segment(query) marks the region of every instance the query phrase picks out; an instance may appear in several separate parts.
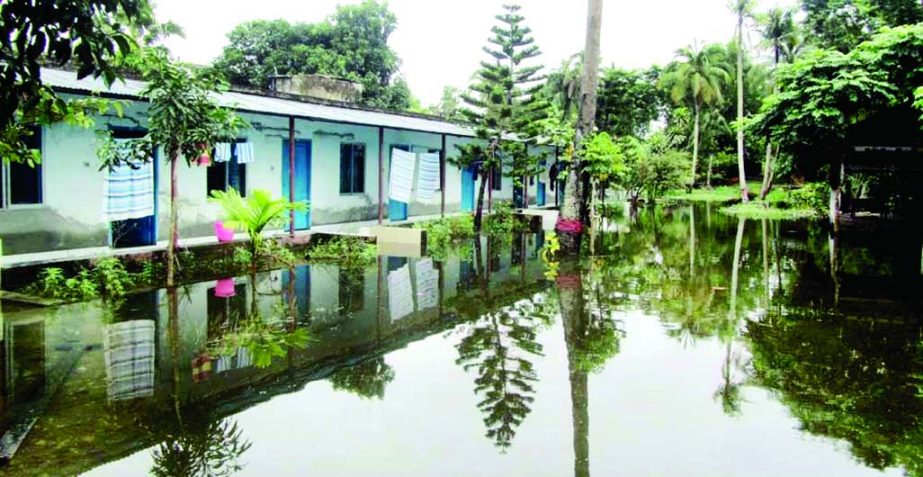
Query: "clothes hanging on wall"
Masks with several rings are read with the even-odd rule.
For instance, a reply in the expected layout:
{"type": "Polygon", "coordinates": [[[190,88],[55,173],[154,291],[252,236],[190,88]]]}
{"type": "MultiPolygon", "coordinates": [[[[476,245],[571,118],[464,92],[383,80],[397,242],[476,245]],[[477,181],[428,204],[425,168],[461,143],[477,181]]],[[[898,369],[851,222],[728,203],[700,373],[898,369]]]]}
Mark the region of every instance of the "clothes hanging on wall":
{"type": "Polygon", "coordinates": [[[389,187],[389,199],[395,200],[400,202],[409,203],[411,199],[416,156],[414,153],[392,148],[389,187]]]}
{"type": "Polygon", "coordinates": [[[227,162],[231,160],[232,156],[232,147],[231,143],[222,142],[215,145],[215,149],[214,160],[217,162],[227,162]]]}
{"type": "Polygon", "coordinates": [[[155,212],[154,166],[152,160],[139,164],[123,164],[113,168],[108,172],[104,185],[105,206],[104,211],[105,218],[109,221],[118,221],[153,216],[155,212]]]}
{"type": "Polygon", "coordinates": [[[417,198],[421,200],[429,200],[433,198],[440,182],[440,153],[426,153],[420,155],[420,165],[417,186],[417,198]]]}
{"type": "Polygon", "coordinates": [[[438,270],[434,269],[434,264],[432,259],[427,258],[418,260],[415,267],[416,277],[418,310],[420,311],[431,308],[435,308],[438,304],[439,299],[438,278],[438,270]]]}
{"type": "Polygon", "coordinates": [[[255,158],[253,144],[249,142],[243,142],[241,143],[237,143],[236,146],[237,162],[240,164],[245,164],[249,163],[254,162],[255,158]]]}
{"type": "Polygon", "coordinates": [[[409,265],[405,265],[400,268],[389,272],[388,279],[389,312],[392,321],[399,320],[413,313],[414,309],[413,291],[409,265]]]}

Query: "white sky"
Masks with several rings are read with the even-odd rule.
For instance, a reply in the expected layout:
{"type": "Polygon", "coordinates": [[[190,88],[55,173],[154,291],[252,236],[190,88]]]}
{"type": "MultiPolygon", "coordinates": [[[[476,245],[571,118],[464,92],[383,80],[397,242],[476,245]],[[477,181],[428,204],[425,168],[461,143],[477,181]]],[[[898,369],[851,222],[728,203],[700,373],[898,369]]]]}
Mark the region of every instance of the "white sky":
{"type": "MultiPolygon", "coordinates": [[[[402,60],[401,73],[409,84],[413,93],[425,106],[437,102],[445,84],[463,88],[485,55],[482,51],[501,5],[511,0],[391,0],[387,3],[398,19],[398,26],[389,43],[402,60]]],[[[670,61],[676,49],[696,41],[707,42],[726,41],[734,32],[734,18],[727,8],[728,0],[609,0],[604,3],[602,42],[603,64],[636,69],[670,61]]],[[[360,3],[356,0],[156,0],[157,18],[162,21],[172,20],[184,28],[185,38],[174,38],[165,42],[174,54],[184,61],[205,64],[216,58],[227,41],[226,35],[239,23],[250,20],[283,18],[291,22],[317,22],[334,13],[337,4],[360,3]]],[[[537,60],[549,68],[556,68],[563,59],[582,49],[585,41],[586,0],[520,0],[523,15],[543,53],[537,60]]],[[[794,5],[798,0],[762,0],[758,7],[762,10],[774,5],[794,5]]]]}

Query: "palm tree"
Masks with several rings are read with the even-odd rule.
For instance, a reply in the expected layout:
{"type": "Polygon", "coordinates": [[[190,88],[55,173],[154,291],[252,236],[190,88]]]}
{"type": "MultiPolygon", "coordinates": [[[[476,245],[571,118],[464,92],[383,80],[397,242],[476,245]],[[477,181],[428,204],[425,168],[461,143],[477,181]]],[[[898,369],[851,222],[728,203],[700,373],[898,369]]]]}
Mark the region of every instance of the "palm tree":
{"type": "Polygon", "coordinates": [[[676,56],[680,59],[672,65],[665,75],[663,81],[670,91],[671,97],[676,104],[691,104],[694,112],[692,175],[690,181],[690,188],[695,186],[700,144],[701,120],[704,108],[714,107],[723,101],[722,86],[729,81],[729,76],[723,61],[724,55],[719,46],[709,46],[701,49],[696,46],[688,46],[677,51],[676,56]]]}
{"type": "MultiPolygon", "coordinates": [[[[772,53],[773,59],[773,73],[780,61],[791,62],[801,45],[794,17],[794,9],[774,7],[761,17],[759,23],[764,46],[768,47],[772,53]]],[[[766,156],[764,163],[763,178],[760,193],[760,199],[764,200],[772,188],[773,174],[773,144],[767,137],[766,156]]],[[[777,91],[777,85],[773,85],[773,92],[777,91]]]]}
{"type": "Polygon", "coordinates": [[[743,202],[749,202],[749,197],[745,174],[744,153],[744,134],[743,129],[744,107],[743,63],[744,49],[743,35],[744,25],[744,20],[751,15],[753,0],[736,0],[732,5],[732,9],[737,18],[736,35],[736,51],[737,107],[737,142],[739,181],[741,193],[741,198],[743,202]]]}
{"type": "Polygon", "coordinates": [[[308,210],[308,204],[304,202],[290,202],[285,199],[273,199],[270,192],[263,190],[253,190],[247,198],[243,198],[237,190],[229,187],[228,191],[212,191],[210,201],[218,204],[223,208],[226,215],[224,225],[231,228],[247,231],[249,235],[252,255],[255,261],[262,244],[262,232],[267,226],[285,224],[289,211],[303,212],[308,210]]]}

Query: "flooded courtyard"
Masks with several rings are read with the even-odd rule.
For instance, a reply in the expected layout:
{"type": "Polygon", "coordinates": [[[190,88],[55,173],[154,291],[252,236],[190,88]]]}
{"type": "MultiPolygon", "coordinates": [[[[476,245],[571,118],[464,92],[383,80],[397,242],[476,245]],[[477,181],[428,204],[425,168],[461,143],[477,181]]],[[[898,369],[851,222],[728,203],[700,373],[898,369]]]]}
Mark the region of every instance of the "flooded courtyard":
{"type": "Polygon", "coordinates": [[[650,209],[604,225],[592,244],[596,255],[579,263],[549,263],[541,257],[547,237],[541,233],[472,241],[427,258],[380,257],[371,267],[351,268],[315,264],[129,295],[125,300],[68,305],[57,308],[3,308],[3,429],[29,428],[3,475],[497,475],[766,475],[923,475],[923,324],[920,320],[920,242],[909,239],[836,241],[817,223],[738,220],[704,206],[650,209]]]}

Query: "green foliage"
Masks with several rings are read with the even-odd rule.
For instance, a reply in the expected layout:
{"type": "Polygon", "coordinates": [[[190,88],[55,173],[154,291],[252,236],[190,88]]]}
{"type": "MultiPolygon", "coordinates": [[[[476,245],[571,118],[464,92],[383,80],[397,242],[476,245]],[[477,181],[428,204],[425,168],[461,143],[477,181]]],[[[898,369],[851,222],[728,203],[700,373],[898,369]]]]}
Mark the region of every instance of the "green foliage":
{"type": "Polygon", "coordinates": [[[319,23],[291,23],[286,20],[254,20],[237,25],[229,35],[229,43],[215,62],[214,68],[227,76],[232,83],[258,89],[267,89],[272,75],[317,74],[331,75],[359,82],[363,85],[362,103],[369,106],[398,110],[405,110],[411,107],[411,96],[408,85],[397,75],[400,61],[396,54],[388,45],[388,39],[397,26],[397,19],[386,3],[373,0],[366,0],[357,5],[340,5],[334,14],[319,23]]]}
{"type": "Polygon", "coordinates": [[[377,258],[378,254],[376,245],[368,243],[365,239],[358,237],[338,236],[325,242],[312,245],[307,252],[307,259],[312,262],[319,263],[333,263],[345,268],[361,268],[371,265],[377,258]]]}
{"type": "Polygon", "coordinates": [[[829,188],[827,184],[819,182],[808,183],[797,189],[792,190],[789,194],[791,206],[797,209],[805,209],[814,211],[818,215],[823,215],[828,212],[829,204],[829,188]]]}
{"type": "Polygon", "coordinates": [[[709,45],[703,48],[687,47],[679,49],[676,53],[678,60],[670,65],[661,79],[662,86],[666,88],[675,104],[688,106],[694,110],[720,105],[724,100],[725,85],[731,81],[726,52],[718,45],[709,45]]]}
{"type": "Polygon", "coordinates": [[[682,187],[688,181],[687,177],[689,164],[689,157],[687,153],[673,149],[660,150],[649,143],[645,145],[631,137],[618,143],[624,166],[624,172],[616,185],[627,192],[630,200],[635,201],[644,195],[651,200],[657,199],[669,191],[682,187]]]}
{"type": "Polygon", "coordinates": [[[681,192],[675,191],[668,194],[665,198],[671,200],[679,200],[693,202],[731,202],[740,198],[740,189],[736,186],[722,186],[711,189],[698,188],[688,192],[681,192]]]}
{"type": "Polygon", "coordinates": [[[251,192],[247,198],[243,198],[236,189],[230,188],[226,191],[211,191],[210,201],[221,206],[225,213],[224,226],[231,228],[246,231],[250,238],[252,252],[260,252],[263,247],[263,241],[262,232],[266,227],[286,224],[291,211],[302,212],[309,210],[307,202],[290,202],[285,198],[273,199],[269,191],[258,189],[251,192]]]}
{"type": "Polygon", "coordinates": [[[414,223],[414,228],[423,229],[426,234],[427,255],[440,260],[446,258],[451,250],[458,246],[459,242],[476,237],[474,229],[473,216],[467,214],[414,223]]]}
{"type": "Polygon", "coordinates": [[[793,64],[781,67],[779,71],[780,91],[768,98],[750,126],[757,134],[768,135],[792,153],[800,166],[809,176],[822,166],[831,155],[837,155],[846,144],[846,133],[851,126],[889,108],[913,103],[916,90],[923,80],[923,23],[911,26],[904,26],[883,30],[848,53],[820,50],[805,54],[793,64]]]}
{"type": "Polygon", "coordinates": [[[742,203],[720,209],[724,213],[748,219],[792,220],[810,218],[816,217],[816,213],[813,209],[793,208],[782,208],[774,207],[767,203],[758,201],[752,201],[747,203],[742,203]]]}
{"type": "Polygon", "coordinates": [[[642,137],[648,132],[650,124],[659,117],[661,107],[665,100],[658,87],[660,72],[656,67],[644,71],[623,69],[612,67],[602,70],[597,97],[597,106],[596,125],[599,130],[607,132],[617,137],[629,136],[642,137]]]}
{"type": "MultiPolygon", "coordinates": [[[[484,50],[490,59],[482,62],[467,92],[460,96],[467,106],[461,112],[469,122],[473,124],[477,136],[484,144],[470,144],[459,147],[461,154],[450,163],[464,169],[478,162],[481,180],[486,181],[490,171],[498,168],[517,180],[524,176],[536,175],[539,171],[539,157],[528,155],[528,144],[534,142],[540,131],[541,119],[545,114],[546,104],[538,94],[541,87],[539,74],[541,66],[527,64],[541,53],[531,35],[531,29],[523,25],[524,17],[519,14],[520,6],[506,5],[503,12],[495,17],[500,23],[492,29],[493,34],[484,50]],[[506,140],[511,135],[515,135],[519,141],[506,140]]],[[[475,224],[479,226],[483,205],[484,193],[478,193],[475,224]]]]}
{"type": "Polygon", "coordinates": [[[49,267],[42,270],[38,275],[38,279],[23,289],[24,293],[68,301],[82,301],[101,297],[109,299],[122,297],[138,283],[142,283],[147,277],[146,273],[138,274],[129,273],[122,262],[118,258],[110,257],[99,261],[92,268],[79,270],[75,276],[67,277],[61,268],[49,267]]]}
{"type": "Polygon", "coordinates": [[[624,162],[624,156],[618,146],[606,132],[599,132],[586,137],[580,146],[579,154],[582,158],[584,163],[584,171],[590,174],[591,179],[600,183],[617,182],[626,171],[626,166],[624,162]]]}
{"type": "Polygon", "coordinates": [[[118,67],[118,59],[137,48],[129,28],[151,18],[151,5],[145,0],[67,0],[37,3],[31,0],[5,0],[0,5],[0,110],[0,156],[5,161],[36,163],[38,156],[26,145],[32,127],[63,121],[85,127],[91,126],[90,113],[107,109],[107,102],[98,98],[78,100],[65,100],[44,84],[41,78],[41,66],[74,64],[78,67],[77,77],[101,77],[107,85],[122,77],[118,67]]]}
{"type": "Polygon", "coordinates": [[[882,27],[915,24],[923,21],[923,5],[917,0],[803,0],[802,5],[805,15],[804,23],[810,34],[806,36],[812,43],[821,48],[837,50],[846,53],[862,42],[868,40],[874,32],[882,27]]]}
{"type": "Polygon", "coordinates": [[[125,143],[125,147],[115,147],[108,143],[99,148],[98,153],[103,164],[100,169],[126,164],[134,164],[139,160],[146,161],[152,158],[155,147],[161,149],[167,162],[177,161],[181,155],[188,165],[221,139],[231,137],[247,123],[230,109],[222,107],[216,102],[213,92],[227,90],[227,84],[215,75],[175,63],[160,49],[150,48],[145,50],[140,58],[141,77],[147,83],[139,96],[149,101],[147,133],[143,138],[125,143]]]}
{"type": "Polygon", "coordinates": [[[499,202],[494,206],[491,214],[486,217],[484,232],[489,236],[508,236],[513,232],[521,228],[521,223],[514,214],[514,210],[509,202],[499,202]]]}

